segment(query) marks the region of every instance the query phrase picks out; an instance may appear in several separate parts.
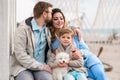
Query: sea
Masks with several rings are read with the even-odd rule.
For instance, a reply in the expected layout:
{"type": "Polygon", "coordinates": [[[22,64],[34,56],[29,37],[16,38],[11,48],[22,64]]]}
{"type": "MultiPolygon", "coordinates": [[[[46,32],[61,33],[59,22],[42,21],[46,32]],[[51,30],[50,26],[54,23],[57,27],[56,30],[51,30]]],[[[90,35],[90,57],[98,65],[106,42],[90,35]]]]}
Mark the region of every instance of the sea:
{"type": "Polygon", "coordinates": [[[82,34],[87,35],[89,35],[91,33],[96,34],[94,35],[107,36],[113,35],[120,34],[120,28],[117,29],[93,29],[95,30],[89,29],[82,29],[81,28],[82,34]]]}

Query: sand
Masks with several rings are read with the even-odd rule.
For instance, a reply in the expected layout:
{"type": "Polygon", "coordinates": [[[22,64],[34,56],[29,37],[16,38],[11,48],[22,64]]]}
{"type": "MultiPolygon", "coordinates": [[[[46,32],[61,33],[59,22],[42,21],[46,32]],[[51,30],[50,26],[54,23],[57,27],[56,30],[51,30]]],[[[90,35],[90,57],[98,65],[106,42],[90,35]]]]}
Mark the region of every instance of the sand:
{"type": "Polygon", "coordinates": [[[103,48],[103,50],[99,58],[100,60],[109,64],[113,67],[112,71],[106,72],[107,77],[108,75],[109,80],[120,80],[120,44],[103,44],[97,43],[99,44],[94,43],[90,44],[92,43],[87,43],[90,49],[93,53],[97,55],[98,52],[100,47],[102,46],[103,48]]]}

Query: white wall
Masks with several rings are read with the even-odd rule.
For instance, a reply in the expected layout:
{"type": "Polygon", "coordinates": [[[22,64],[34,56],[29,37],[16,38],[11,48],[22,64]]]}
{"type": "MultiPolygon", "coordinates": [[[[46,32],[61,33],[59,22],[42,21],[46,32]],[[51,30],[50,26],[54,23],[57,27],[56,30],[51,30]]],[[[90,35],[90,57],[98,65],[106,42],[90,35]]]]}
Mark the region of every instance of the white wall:
{"type": "Polygon", "coordinates": [[[9,78],[9,33],[8,18],[8,1],[6,0],[0,0],[0,80],[8,80],[9,78]]]}
{"type": "Polygon", "coordinates": [[[10,74],[9,65],[10,63],[9,62],[10,58],[9,60],[10,50],[11,47],[10,47],[12,44],[11,45],[13,33],[14,32],[13,30],[15,27],[15,22],[16,24],[15,17],[15,0],[0,0],[0,80],[9,80],[9,72],[10,74]]]}
{"type": "Polygon", "coordinates": [[[38,0],[16,0],[16,17],[17,15],[16,20],[18,22],[20,22],[29,17],[32,16],[33,12],[33,8],[35,4],[36,4],[38,0]]]}

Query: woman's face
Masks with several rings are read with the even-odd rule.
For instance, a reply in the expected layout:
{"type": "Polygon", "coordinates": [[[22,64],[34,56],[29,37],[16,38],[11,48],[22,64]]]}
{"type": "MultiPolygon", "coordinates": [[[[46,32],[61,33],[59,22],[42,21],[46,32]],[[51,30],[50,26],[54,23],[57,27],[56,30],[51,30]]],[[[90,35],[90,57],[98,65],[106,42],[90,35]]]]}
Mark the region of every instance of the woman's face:
{"type": "Polygon", "coordinates": [[[63,17],[61,13],[59,12],[58,12],[54,14],[52,20],[54,28],[59,29],[60,29],[64,26],[65,22],[63,17]]]}

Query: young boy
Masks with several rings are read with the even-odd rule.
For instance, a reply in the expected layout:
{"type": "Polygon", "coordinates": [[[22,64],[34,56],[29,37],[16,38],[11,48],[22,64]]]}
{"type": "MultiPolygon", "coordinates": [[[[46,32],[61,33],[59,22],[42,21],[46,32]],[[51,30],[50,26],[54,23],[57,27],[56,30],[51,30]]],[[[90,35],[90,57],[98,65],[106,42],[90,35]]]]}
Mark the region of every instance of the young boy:
{"type": "Polygon", "coordinates": [[[57,49],[52,52],[54,53],[52,53],[50,58],[48,62],[48,63],[52,68],[57,67],[64,67],[68,66],[69,67],[68,74],[64,76],[64,80],[87,80],[85,73],[86,72],[84,67],[83,66],[84,64],[83,59],[79,50],[78,50],[72,45],[72,41],[74,34],[74,32],[69,28],[64,28],[60,30],[59,35],[59,37],[58,35],[61,44],[59,45],[57,49]],[[56,54],[60,52],[64,52],[68,53],[70,57],[70,61],[67,63],[66,63],[60,64],[62,63],[56,64],[54,63],[55,57],[56,54]],[[79,55],[74,55],[76,53],[79,55]]]}

